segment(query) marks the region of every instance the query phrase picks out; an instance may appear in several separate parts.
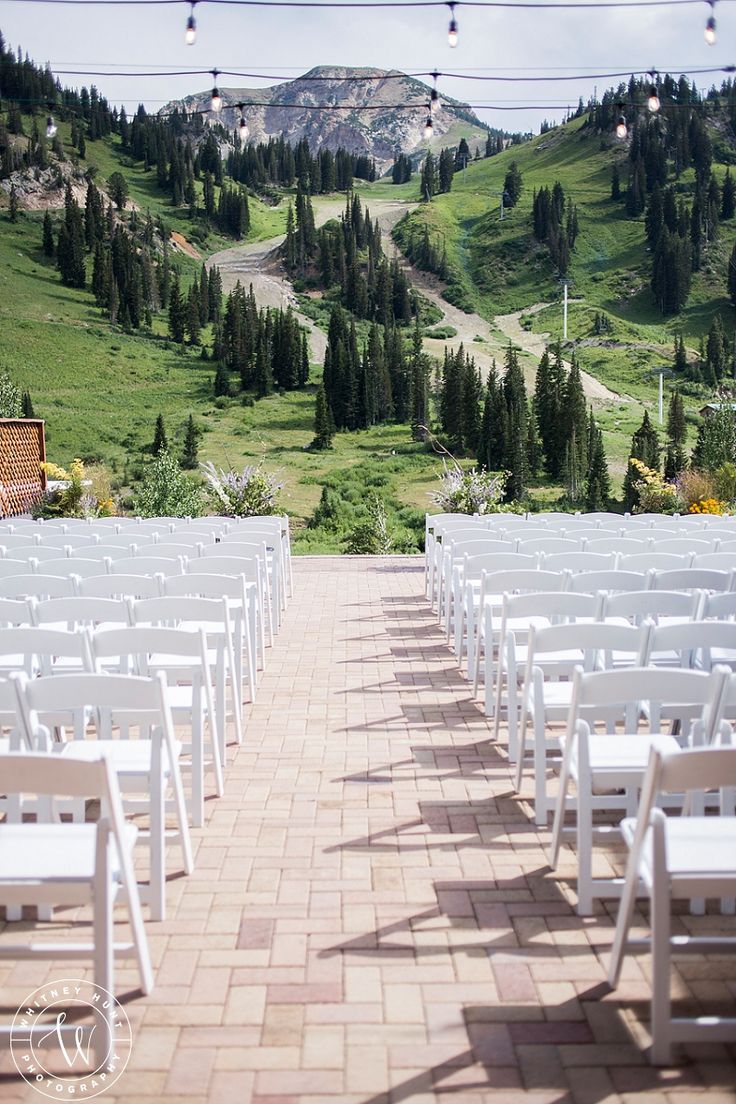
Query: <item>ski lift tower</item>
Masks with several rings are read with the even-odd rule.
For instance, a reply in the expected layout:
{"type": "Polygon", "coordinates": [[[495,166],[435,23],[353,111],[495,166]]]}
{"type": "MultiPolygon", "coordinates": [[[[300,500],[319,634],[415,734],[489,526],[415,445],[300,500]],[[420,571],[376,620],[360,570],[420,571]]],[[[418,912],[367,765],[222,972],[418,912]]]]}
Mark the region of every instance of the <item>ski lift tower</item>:
{"type": "Polygon", "coordinates": [[[563,288],[563,341],[567,342],[568,336],[568,288],[573,285],[573,280],[566,274],[559,273],[557,277],[563,288]]]}
{"type": "Polygon", "coordinates": [[[507,190],[504,189],[500,192],[495,194],[500,198],[500,216],[499,221],[504,221],[504,210],[507,205],[511,208],[511,198],[507,190]]]}
{"type": "Polygon", "coordinates": [[[658,415],[659,425],[662,426],[664,420],[663,416],[664,412],[663,408],[664,398],[663,382],[665,377],[670,378],[675,374],[670,365],[662,365],[654,367],[647,372],[647,376],[650,378],[657,376],[659,381],[658,392],[658,415]]]}

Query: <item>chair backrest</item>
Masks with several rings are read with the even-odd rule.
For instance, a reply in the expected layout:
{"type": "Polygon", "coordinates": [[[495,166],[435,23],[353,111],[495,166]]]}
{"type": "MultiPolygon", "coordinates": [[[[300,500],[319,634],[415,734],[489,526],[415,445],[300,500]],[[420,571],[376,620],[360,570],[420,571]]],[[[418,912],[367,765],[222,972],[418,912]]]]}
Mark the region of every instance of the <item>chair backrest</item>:
{"type": "Polygon", "coordinates": [[[706,590],[721,593],[728,591],[731,581],[731,576],[728,572],[696,567],[652,572],[650,590],[706,590]]]}
{"type": "Polygon", "coordinates": [[[594,622],[575,622],[545,627],[533,627],[530,634],[528,648],[528,664],[531,669],[540,655],[547,653],[559,653],[579,651],[584,654],[584,669],[590,669],[603,661],[606,667],[612,654],[630,656],[633,666],[645,654],[647,638],[650,628],[649,624],[639,627],[598,621],[594,622]]]}
{"type": "Polygon", "coordinates": [[[193,666],[200,666],[206,671],[206,647],[203,633],[199,630],[193,631],[167,626],[138,624],[131,627],[95,630],[90,635],[90,646],[92,659],[95,664],[101,659],[120,658],[122,672],[129,670],[128,660],[133,656],[136,660],[141,674],[147,674],[151,656],[192,658],[193,666]]]}
{"type": "Polygon", "coordinates": [[[582,515],[588,522],[597,522],[599,526],[613,524],[620,526],[624,524],[625,520],[625,516],[611,511],[592,511],[586,512],[582,515]]]}
{"type": "Polygon", "coordinates": [[[716,648],[731,651],[736,661],[736,623],[728,621],[706,620],[653,626],[648,638],[647,649],[644,662],[649,663],[656,662],[657,653],[676,653],[679,657],[681,666],[690,668],[698,666],[706,670],[710,669],[710,650],[716,648]]]}
{"type": "Polygon", "coordinates": [[[69,598],[55,598],[35,603],[33,611],[34,622],[38,627],[49,624],[57,625],[65,622],[70,630],[82,627],[91,627],[101,624],[115,623],[126,625],[130,624],[130,614],[128,604],[121,598],[99,598],[77,596],[69,598]]]}
{"type": "Polygon", "coordinates": [[[28,561],[22,560],[5,558],[0,560],[0,579],[31,573],[31,567],[28,561]]]}
{"type": "Polygon", "coordinates": [[[736,592],[708,594],[703,596],[699,617],[703,620],[713,618],[720,620],[733,620],[736,616],[736,592]]]}
{"type": "Polygon", "coordinates": [[[225,543],[221,542],[214,545],[208,545],[200,547],[200,558],[207,558],[224,554],[231,557],[258,558],[264,563],[268,563],[266,540],[255,540],[249,541],[244,539],[239,541],[233,541],[225,543]]]}
{"type": "Polygon", "coordinates": [[[215,544],[215,535],[214,531],[200,530],[177,529],[166,538],[160,538],[154,543],[153,553],[160,547],[175,548],[182,554],[197,555],[200,545],[215,544]]]}
{"type": "Polygon", "coordinates": [[[524,618],[545,618],[555,622],[574,621],[579,618],[594,618],[600,605],[597,596],[585,594],[573,594],[563,591],[515,594],[504,593],[502,612],[502,627],[511,619],[524,618]]]}
{"type": "Polygon", "coordinates": [[[719,551],[718,552],[702,553],[697,553],[694,558],[692,566],[699,568],[712,569],[730,572],[733,572],[736,565],[736,560],[733,554],[729,552],[719,551]]]}
{"type": "Polygon", "coordinates": [[[23,559],[30,563],[38,563],[43,564],[48,561],[62,559],[68,557],[68,551],[65,545],[61,543],[62,538],[58,541],[50,542],[23,549],[14,549],[12,552],[12,558],[17,559],[23,559]]]}
{"type": "Polygon", "coordinates": [[[649,578],[645,572],[624,571],[619,569],[605,571],[592,571],[573,574],[569,582],[568,589],[573,592],[582,593],[596,593],[600,591],[610,592],[643,590],[647,589],[649,578]]]}
{"type": "Polygon", "coordinates": [[[8,578],[0,579],[0,596],[11,598],[29,598],[34,597],[39,599],[55,597],[65,597],[72,596],[76,593],[75,580],[72,576],[61,576],[33,574],[27,574],[8,578]]]}
{"type": "Polygon", "coordinates": [[[491,595],[500,595],[516,592],[557,592],[565,590],[569,576],[563,572],[550,572],[536,569],[527,565],[523,567],[502,569],[486,572],[482,577],[482,593],[484,597],[491,595]]]}
{"type": "Polygon", "coordinates": [[[465,553],[463,560],[463,576],[466,581],[481,578],[483,571],[493,571],[499,554],[505,555],[514,554],[513,544],[493,541],[488,542],[492,547],[488,548],[484,547],[484,551],[479,553],[465,553]]]}
{"type": "Polygon", "coordinates": [[[89,660],[88,642],[85,633],[33,626],[17,626],[4,629],[0,635],[0,663],[4,658],[11,662],[13,669],[34,673],[34,661],[37,662],[43,675],[53,675],[54,661],[61,658],[78,660],[81,666],[88,666],[89,660]]]}
{"type": "Polygon", "coordinates": [[[197,596],[171,595],[162,597],[132,601],[129,605],[133,625],[176,626],[183,622],[209,626],[217,624],[222,626],[223,631],[229,630],[229,618],[227,602],[224,596],[217,598],[197,596]]]}
{"type": "MultiPolygon", "coordinates": [[[[667,752],[655,745],[650,748],[648,764],[642,787],[634,838],[632,842],[632,853],[635,857],[640,854],[659,795],[669,794],[685,794],[720,790],[722,795],[727,787],[736,787],[736,746],[724,747],[700,747],[667,752]]],[[[703,878],[702,862],[699,866],[699,878],[703,878]]],[[[657,809],[657,816],[664,816],[662,809],[657,809]]],[[[718,832],[716,820],[713,833],[718,832]]],[[[714,870],[716,876],[721,872],[714,870]]]]}
{"type": "Polygon", "coordinates": [[[717,552],[726,553],[732,555],[736,559],[736,539],[722,537],[718,545],[717,552]]]}
{"type": "Polygon", "coordinates": [[[37,546],[38,542],[34,533],[18,533],[0,532],[0,549],[7,551],[18,549],[22,549],[37,546]]]}
{"type": "Polygon", "coordinates": [[[198,596],[208,598],[220,598],[224,597],[238,600],[242,602],[244,597],[242,575],[238,574],[227,575],[192,571],[182,576],[170,576],[163,580],[163,592],[165,596],[198,596]]]}
{"type": "Polygon", "coordinates": [[[69,558],[75,561],[79,559],[102,561],[106,559],[114,560],[136,555],[139,546],[130,540],[125,545],[117,544],[100,543],[82,548],[69,550],[69,558]]]}
{"type": "Polygon", "coordinates": [[[5,628],[13,626],[29,626],[33,624],[32,604],[28,599],[4,598],[0,597],[0,628],[5,628]]]}
{"type": "Polygon", "coordinates": [[[145,575],[152,576],[158,574],[165,575],[180,575],[184,573],[185,561],[179,554],[170,558],[150,555],[122,559],[110,562],[109,566],[111,575],[145,575]]]}
{"type": "Polygon", "coordinates": [[[582,543],[576,540],[569,540],[561,537],[553,536],[529,539],[520,535],[518,541],[517,548],[520,553],[528,555],[542,554],[549,555],[565,553],[574,554],[582,551],[582,543]]]}
{"type": "Polygon", "coordinates": [[[642,541],[630,538],[613,535],[602,535],[599,530],[597,536],[586,541],[584,550],[589,553],[626,555],[631,554],[639,554],[642,550],[642,541]]]}
{"type": "MultiPolygon", "coordinates": [[[[129,846],[125,838],[124,819],[119,788],[114,771],[104,756],[89,760],[66,758],[55,755],[29,751],[23,754],[13,753],[2,756],[3,790],[9,794],[31,794],[47,796],[93,798],[99,799],[111,824],[120,856],[129,857],[129,846]]],[[[55,819],[63,838],[66,822],[55,819]]],[[[51,807],[45,804],[40,806],[39,817],[43,815],[40,810],[51,807]]]]}
{"type": "MultiPolygon", "coordinates": [[[[63,539],[63,545],[70,550],[85,549],[95,545],[99,543],[99,538],[97,534],[91,531],[87,532],[76,531],[71,533],[64,534],[63,539]]],[[[59,543],[55,541],[51,543],[59,543]]]]}
{"type": "Polygon", "coordinates": [[[604,595],[601,613],[602,619],[625,618],[638,626],[645,618],[655,621],[660,617],[676,617],[691,620],[696,616],[700,602],[700,595],[696,593],[687,593],[680,591],[645,591],[608,593],[604,595]]]}
{"type": "Polygon", "coordinates": [[[180,557],[185,559],[189,557],[196,557],[203,542],[198,539],[193,546],[185,542],[161,541],[148,546],[143,550],[143,554],[159,558],[173,559],[180,557]]]}
{"type": "Polygon", "coordinates": [[[54,718],[68,714],[73,721],[87,709],[94,711],[98,735],[112,738],[116,720],[122,731],[129,733],[131,728],[139,727],[141,735],[157,728],[161,732],[169,754],[174,758],[173,725],[166,693],[166,677],[161,671],[150,677],[111,673],[94,673],[68,674],[61,677],[19,678],[18,699],[26,738],[35,746],[39,746],[38,736],[44,716],[51,714],[54,718]]]}
{"type": "Polygon", "coordinates": [[[716,540],[697,539],[693,536],[682,536],[682,537],[657,540],[654,546],[658,553],[669,553],[679,555],[693,555],[700,552],[707,553],[715,550],[716,540]]]}
{"type": "Polygon", "coordinates": [[[656,551],[647,551],[638,554],[619,557],[618,568],[625,571],[646,572],[653,570],[663,570],[683,568],[691,566],[692,555],[677,555],[670,553],[660,553],[656,551]]]}
{"type": "Polygon", "coordinates": [[[646,703],[650,731],[659,732],[662,715],[690,720],[702,716],[715,717],[723,696],[724,672],[709,673],[675,668],[657,668],[636,666],[622,669],[583,672],[579,667],[574,673],[571,703],[568,719],[568,732],[572,732],[580,719],[604,723],[608,731],[615,731],[615,726],[623,722],[629,731],[636,731],[643,704],[646,703]]]}
{"type": "Polygon", "coordinates": [[[159,574],[146,575],[128,574],[114,572],[108,575],[93,577],[78,580],[77,591],[80,596],[87,598],[105,598],[109,599],[155,597],[160,595],[162,589],[161,578],[159,574]]]}
{"type": "Polygon", "coordinates": [[[552,554],[543,553],[540,560],[540,565],[543,569],[552,571],[565,570],[575,573],[591,571],[597,571],[612,570],[616,568],[617,557],[615,553],[604,554],[586,551],[577,551],[552,554]]]}
{"type": "MultiPolygon", "coordinates": [[[[446,562],[456,564],[463,561],[467,557],[476,557],[488,554],[512,554],[516,551],[515,542],[499,540],[492,537],[483,537],[473,540],[465,539],[457,541],[447,541],[443,546],[446,562]]],[[[217,546],[223,554],[227,554],[232,545],[224,542],[217,546]]]]}
{"type": "Polygon", "coordinates": [[[65,577],[76,576],[80,578],[88,578],[92,576],[106,574],[109,561],[78,558],[64,558],[45,561],[40,567],[44,575],[55,575],[65,577]]]}
{"type": "Polygon", "coordinates": [[[195,560],[189,560],[187,574],[191,573],[197,575],[202,573],[211,574],[220,574],[234,576],[243,576],[250,581],[258,581],[261,576],[261,561],[256,557],[247,557],[224,555],[220,554],[201,557],[195,560]]]}

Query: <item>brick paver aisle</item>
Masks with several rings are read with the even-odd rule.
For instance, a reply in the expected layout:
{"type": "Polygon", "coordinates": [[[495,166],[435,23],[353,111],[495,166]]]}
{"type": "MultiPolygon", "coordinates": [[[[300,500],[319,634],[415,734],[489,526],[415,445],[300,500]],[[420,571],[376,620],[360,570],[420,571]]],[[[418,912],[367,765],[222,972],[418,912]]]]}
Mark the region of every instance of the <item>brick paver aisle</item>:
{"type": "MultiPolygon", "coordinates": [[[[734,1054],[721,1046],[690,1047],[688,1065],[658,1073],[644,1057],[648,959],[626,964],[626,981],[615,997],[608,993],[596,948],[612,939],[610,918],[580,921],[571,908],[572,897],[546,867],[547,833],[538,833],[512,790],[504,752],[495,746],[425,602],[419,559],[307,558],[295,562],[295,593],[248,719],[245,744],[228,766],[226,797],[209,803],[207,828],[195,834],[198,867],[192,877],[169,882],[170,921],[148,926],[156,970],[155,993],[127,1004],[137,1034],[130,1066],[111,1097],[126,1104],[201,1100],[219,1104],[436,1104],[564,1104],[679,1104],[706,1098],[714,1104],[736,1100],[734,1054]]],[[[724,960],[714,966],[690,964],[689,994],[734,999],[734,963],[724,960]]],[[[8,980],[6,1005],[37,981],[39,966],[17,965],[8,980]]],[[[17,1085],[4,1081],[0,1096],[18,1094],[17,1085]]],[[[128,970],[120,974],[122,988],[136,983],[128,970]]]]}

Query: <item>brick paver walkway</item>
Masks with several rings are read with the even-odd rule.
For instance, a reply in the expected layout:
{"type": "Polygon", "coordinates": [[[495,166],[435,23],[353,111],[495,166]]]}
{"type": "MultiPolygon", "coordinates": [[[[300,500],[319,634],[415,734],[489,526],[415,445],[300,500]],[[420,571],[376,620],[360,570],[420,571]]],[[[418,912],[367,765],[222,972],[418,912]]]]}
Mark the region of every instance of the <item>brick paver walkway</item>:
{"type": "MultiPolygon", "coordinates": [[[[169,882],[170,920],[148,925],[157,985],[147,1000],[135,993],[136,975],[121,969],[117,980],[136,1033],[131,1063],[109,1099],[124,1104],[207,1101],[213,1104],[433,1104],[446,1100],[459,1104],[676,1104],[736,1101],[734,1051],[720,1046],[690,1047],[684,1066],[656,1072],[645,1059],[649,959],[626,962],[625,981],[614,996],[607,991],[600,955],[613,937],[609,913],[581,921],[565,878],[552,876],[545,862],[548,833],[535,830],[527,804],[514,797],[503,747],[496,747],[424,600],[420,560],[401,558],[308,558],[295,562],[295,593],[248,719],[245,744],[228,767],[226,797],[209,803],[207,827],[195,835],[197,867],[192,877],[169,882]]],[[[683,965],[678,992],[687,998],[734,1001],[735,962],[693,959],[683,965]]],[[[3,1007],[7,1013],[47,976],[46,963],[4,968],[3,1007]]],[[[1,1099],[41,1099],[8,1078],[0,1080],[1,1099]]]]}

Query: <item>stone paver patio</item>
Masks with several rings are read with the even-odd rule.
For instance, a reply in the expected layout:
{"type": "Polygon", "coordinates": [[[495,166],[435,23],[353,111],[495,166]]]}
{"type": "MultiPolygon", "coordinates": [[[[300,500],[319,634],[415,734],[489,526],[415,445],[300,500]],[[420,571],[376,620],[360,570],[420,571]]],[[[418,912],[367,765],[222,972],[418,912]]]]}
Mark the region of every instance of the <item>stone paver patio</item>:
{"type": "MultiPolygon", "coordinates": [[[[136,974],[126,966],[117,972],[117,987],[135,1029],[129,1068],[106,1099],[128,1104],[205,1101],[211,1104],[518,1104],[675,1104],[736,1101],[736,1048],[704,1044],[688,1048],[683,1066],[657,1071],[646,1061],[649,958],[628,959],[620,990],[608,992],[602,956],[612,938],[614,910],[584,921],[575,915],[571,856],[554,877],[545,863],[548,833],[534,828],[528,803],[515,797],[503,745],[496,747],[424,599],[421,560],[398,558],[306,558],[295,561],[295,593],[260,684],[258,703],[248,710],[245,745],[230,758],[224,799],[209,801],[207,827],[194,833],[197,866],[191,878],[173,878],[168,884],[169,920],[147,925],[157,985],[149,998],[139,997],[136,974]]],[[[732,1003],[736,994],[736,962],[693,958],[682,963],[676,991],[685,1000],[732,1003]]],[[[30,991],[50,977],[70,975],[70,964],[0,963],[5,1020],[30,991]]],[[[42,1099],[11,1075],[7,1055],[0,1062],[0,1100],[42,1099]]]]}

